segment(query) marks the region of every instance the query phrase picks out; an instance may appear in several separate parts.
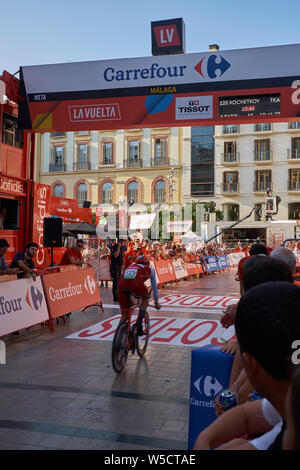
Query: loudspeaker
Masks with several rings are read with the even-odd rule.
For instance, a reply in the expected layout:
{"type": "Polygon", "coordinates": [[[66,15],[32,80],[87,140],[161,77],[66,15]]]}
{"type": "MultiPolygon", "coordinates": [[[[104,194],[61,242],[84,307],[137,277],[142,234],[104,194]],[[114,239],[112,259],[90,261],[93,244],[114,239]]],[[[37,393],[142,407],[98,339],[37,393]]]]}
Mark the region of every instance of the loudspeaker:
{"type": "Polygon", "coordinates": [[[46,247],[61,247],[63,246],[62,237],[62,218],[44,218],[43,221],[43,246],[46,247]]]}
{"type": "Polygon", "coordinates": [[[83,203],[83,208],[90,208],[91,204],[91,201],[84,200],[83,203]]]}

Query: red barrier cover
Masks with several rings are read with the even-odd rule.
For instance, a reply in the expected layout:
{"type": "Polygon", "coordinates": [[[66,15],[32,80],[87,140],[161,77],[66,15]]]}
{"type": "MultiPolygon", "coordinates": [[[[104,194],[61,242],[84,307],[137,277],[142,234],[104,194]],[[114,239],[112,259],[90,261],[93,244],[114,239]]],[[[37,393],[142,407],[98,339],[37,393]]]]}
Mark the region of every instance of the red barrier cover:
{"type": "Polygon", "coordinates": [[[59,317],[73,311],[101,302],[101,299],[98,288],[93,269],[90,268],[73,271],[69,271],[67,277],[64,272],[45,275],[43,277],[43,283],[49,311],[52,318],[59,317]]]}
{"type": "Polygon", "coordinates": [[[175,273],[171,260],[160,260],[158,261],[154,261],[155,268],[159,279],[160,284],[176,281],[176,277],[175,273]]]}

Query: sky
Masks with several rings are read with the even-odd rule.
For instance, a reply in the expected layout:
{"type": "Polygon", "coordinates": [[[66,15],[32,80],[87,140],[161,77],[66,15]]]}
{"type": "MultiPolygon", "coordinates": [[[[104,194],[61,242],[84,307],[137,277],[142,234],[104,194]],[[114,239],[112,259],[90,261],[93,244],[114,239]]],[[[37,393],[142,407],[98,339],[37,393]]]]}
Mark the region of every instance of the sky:
{"type": "Polygon", "coordinates": [[[219,44],[221,50],[300,43],[299,23],[300,7],[300,0],[252,0],[245,2],[238,0],[152,0],[115,0],[111,1],[93,0],[52,0],[44,2],[40,0],[18,0],[8,1],[0,0],[0,35],[1,39],[0,58],[0,74],[4,69],[12,73],[17,72],[20,65],[31,65],[135,57],[151,56],[151,21],[155,21],[176,18],[183,18],[186,28],[186,53],[207,52],[209,44],[219,44]]]}

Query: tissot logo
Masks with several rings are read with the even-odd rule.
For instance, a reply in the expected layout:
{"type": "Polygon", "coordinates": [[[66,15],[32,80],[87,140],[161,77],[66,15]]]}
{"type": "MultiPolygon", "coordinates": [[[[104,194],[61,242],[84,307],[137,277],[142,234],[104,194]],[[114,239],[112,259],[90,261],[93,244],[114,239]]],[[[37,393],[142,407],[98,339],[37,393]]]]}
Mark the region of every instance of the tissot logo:
{"type": "Polygon", "coordinates": [[[205,57],[202,58],[194,68],[203,78],[208,78],[213,79],[221,76],[232,66],[229,62],[220,55],[218,56],[213,53],[205,62],[205,57]]]}
{"type": "Polygon", "coordinates": [[[200,394],[205,396],[211,399],[217,396],[221,391],[224,387],[222,385],[215,377],[209,376],[202,376],[194,382],[194,385],[200,394]]]}
{"type": "Polygon", "coordinates": [[[176,120],[197,119],[208,119],[213,117],[213,96],[200,96],[196,97],[176,98],[176,120]]]}

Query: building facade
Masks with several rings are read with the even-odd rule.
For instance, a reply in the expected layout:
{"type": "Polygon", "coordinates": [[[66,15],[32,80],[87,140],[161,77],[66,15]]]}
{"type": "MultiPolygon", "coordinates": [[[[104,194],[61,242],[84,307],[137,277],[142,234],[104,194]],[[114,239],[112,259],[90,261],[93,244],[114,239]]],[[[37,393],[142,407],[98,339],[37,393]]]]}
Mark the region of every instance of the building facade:
{"type": "Polygon", "coordinates": [[[74,132],[60,133],[46,133],[37,135],[36,156],[36,178],[39,182],[50,185],[52,194],[57,196],[77,199],[81,206],[85,200],[91,201],[93,212],[99,204],[116,205],[130,199],[137,203],[148,205],[152,203],[180,203],[182,198],[181,191],[182,186],[181,175],[183,158],[182,137],[182,128],[165,128],[163,129],[144,129],[109,131],[74,132]],[[171,185],[170,183],[171,168],[175,176],[171,185]]]}

